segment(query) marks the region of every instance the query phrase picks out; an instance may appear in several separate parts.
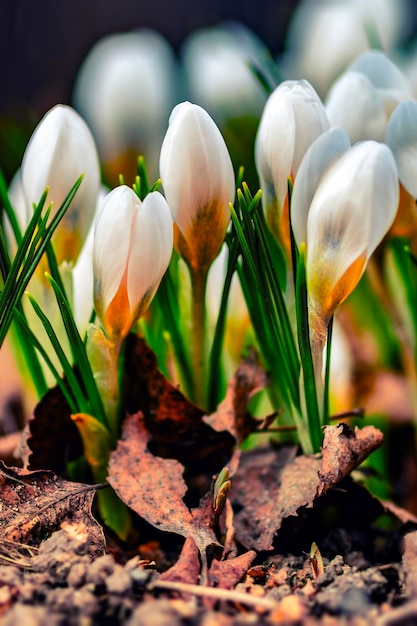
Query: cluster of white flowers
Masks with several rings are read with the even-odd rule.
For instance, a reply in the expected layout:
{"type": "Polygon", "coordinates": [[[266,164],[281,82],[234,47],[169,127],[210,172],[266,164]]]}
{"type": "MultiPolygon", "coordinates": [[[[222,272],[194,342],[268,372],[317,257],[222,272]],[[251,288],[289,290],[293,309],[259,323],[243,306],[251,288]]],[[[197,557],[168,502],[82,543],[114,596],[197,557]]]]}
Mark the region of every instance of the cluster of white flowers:
{"type": "MultiPolygon", "coordinates": [[[[49,187],[47,201],[58,207],[80,173],[85,175],[80,190],[57,231],[54,244],[58,260],[75,264],[75,274],[91,290],[89,263],[94,269],[94,300],[96,312],[108,336],[123,338],[151,301],[168,266],[174,243],[192,271],[207,271],[222,247],[230,217],[229,205],[235,198],[235,174],[227,146],[210,113],[223,122],[237,110],[239,115],[249,112],[260,117],[255,147],[256,162],[268,225],[288,253],[291,227],[298,247],[305,255],[310,309],[326,323],[356,286],[372,253],[392,226],[403,194],[417,198],[417,107],[409,80],[382,51],[362,51],[367,45],[356,41],[357,49],[348,51],[343,73],[333,83],[323,104],[314,87],[304,79],[284,81],[266,98],[247,63],[260,66],[265,49],[243,29],[238,36],[216,29],[194,35],[184,48],[184,63],[188,70],[190,90],[206,108],[186,101],[173,108],[164,137],[160,127],[168,104],[172,109],[175,62],[162,37],[148,31],[109,37],[95,47],[86,60],[77,82],[75,104],[91,127],[99,147],[100,159],[114,159],[130,138],[147,147],[153,159],[157,151],[164,194],[152,191],[142,202],[131,188],[123,185],[106,194],[100,193],[100,165],[92,133],[76,110],[60,104],[48,112],[35,131],[22,161],[21,182],[27,218],[30,205],[38,201],[45,187],[49,187]],[[94,241],[85,245],[91,252],[78,256],[95,219],[94,241]],[[293,183],[291,210],[288,201],[288,179],[293,183]]],[[[333,18],[353,10],[354,2],[343,8],[335,2],[333,18]]],[[[83,289],[75,288],[77,298],[83,289]]]]}

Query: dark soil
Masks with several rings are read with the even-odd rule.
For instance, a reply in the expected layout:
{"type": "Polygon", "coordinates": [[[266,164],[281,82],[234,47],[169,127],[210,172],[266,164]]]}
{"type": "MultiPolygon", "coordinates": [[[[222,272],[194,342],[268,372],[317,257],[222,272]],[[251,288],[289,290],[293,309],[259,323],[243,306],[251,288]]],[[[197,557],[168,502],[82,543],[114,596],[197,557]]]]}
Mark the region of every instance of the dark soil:
{"type": "Polygon", "coordinates": [[[415,556],[417,544],[414,524],[395,522],[392,515],[377,515],[380,505],[363,489],[347,478],[339,488],[332,490],[298,518],[286,524],[278,535],[274,552],[259,553],[238,584],[226,592],[227,581],[219,581],[220,592],[227,594],[226,599],[206,596],[206,588],[184,587],[183,591],[162,588],[160,572],[176,562],[182,542],[177,536],[158,532],[142,522],[140,545],[123,546],[108,536],[106,554],[92,559],[88,535],[80,526],[62,523],[62,528],[40,543],[39,548],[12,546],[0,565],[0,625],[5,626],[94,626],[163,626],[194,626],[264,624],[339,624],[391,626],[405,626],[417,623],[417,601],[413,599],[417,593],[415,556]],[[303,548],[309,545],[311,535],[317,538],[321,554],[311,557],[303,548]],[[320,572],[320,556],[323,560],[324,571],[320,572]]]}

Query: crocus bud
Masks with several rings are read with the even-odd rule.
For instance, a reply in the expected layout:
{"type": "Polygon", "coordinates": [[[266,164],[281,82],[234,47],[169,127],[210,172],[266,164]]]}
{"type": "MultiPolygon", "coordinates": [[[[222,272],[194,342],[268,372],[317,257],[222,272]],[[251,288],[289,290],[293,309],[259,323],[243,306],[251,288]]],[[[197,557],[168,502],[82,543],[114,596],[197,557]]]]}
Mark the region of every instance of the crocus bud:
{"type": "Polygon", "coordinates": [[[287,198],[288,178],[294,179],[304,155],[311,144],[318,136],[330,127],[324,107],[315,91],[306,80],[286,81],[280,84],[270,96],[263,112],[256,140],[256,162],[263,194],[263,203],[267,221],[277,240],[283,243],[285,247],[289,248],[288,207],[287,198]]]}
{"type": "Polygon", "coordinates": [[[46,203],[53,202],[53,209],[57,210],[80,175],[84,173],[84,178],[70,206],[54,234],[53,242],[58,263],[65,261],[75,261],[93,219],[100,186],[100,172],[98,158],[94,141],[88,127],[79,115],[70,107],[63,105],[57,105],[46,114],[33,133],[25,152],[22,165],[22,182],[24,194],[29,208],[38,203],[46,187],[49,187],[46,203]]]}
{"type": "Polygon", "coordinates": [[[175,244],[192,271],[205,273],[219,252],[224,240],[230,217],[229,203],[233,202],[235,194],[235,181],[232,163],[225,143],[221,134],[213,120],[203,108],[185,101],[176,106],[171,114],[169,126],[162,145],[160,157],[160,172],[166,197],[178,230],[175,244]]]}
{"type": "Polygon", "coordinates": [[[327,322],[341,302],[347,298],[356,286],[366,267],[367,261],[392,224],[398,208],[398,181],[396,167],[392,153],[386,145],[371,141],[364,141],[347,150],[318,176],[315,191],[311,194],[311,159],[314,154],[314,144],[306,156],[295,181],[292,202],[292,214],[307,215],[307,229],[298,229],[296,219],[293,225],[295,238],[298,246],[306,245],[306,263],[307,285],[310,309],[320,319],[327,322]],[[304,203],[311,201],[307,209],[304,203]]]}
{"type": "Polygon", "coordinates": [[[147,195],[142,203],[132,189],[121,185],[108,194],[96,218],[93,248],[94,294],[95,309],[109,339],[119,342],[126,336],[132,326],[143,314],[150,303],[169,264],[173,245],[173,229],[171,213],[163,196],[158,192],[153,192],[147,195]]]}

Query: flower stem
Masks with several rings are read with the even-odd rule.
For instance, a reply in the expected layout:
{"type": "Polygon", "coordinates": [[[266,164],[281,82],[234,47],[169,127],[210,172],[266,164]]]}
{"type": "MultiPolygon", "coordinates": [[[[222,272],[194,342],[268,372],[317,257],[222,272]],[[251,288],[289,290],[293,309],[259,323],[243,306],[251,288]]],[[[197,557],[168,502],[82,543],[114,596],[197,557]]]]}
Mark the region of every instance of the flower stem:
{"type": "Polygon", "coordinates": [[[327,321],[317,315],[311,308],[309,312],[310,340],[311,350],[314,372],[317,395],[317,399],[319,407],[320,415],[323,415],[324,390],[323,375],[323,352],[326,344],[328,333],[327,321]]]}
{"type": "Polygon", "coordinates": [[[116,442],[119,434],[119,422],[118,418],[119,400],[119,391],[118,368],[119,361],[120,343],[109,340],[102,331],[93,325],[91,325],[87,333],[87,352],[94,376],[103,404],[107,420],[107,426],[114,442],[116,442]]]}
{"type": "Polygon", "coordinates": [[[194,391],[195,399],[198,404],[205,406],[205,321],[206,316],[205,303],[205,298],[207,279],[207,271],[199,269],[194,271],[191,267],[192,299],[192,332],[193,344],[192,348],[195,390],[194,391]]]}

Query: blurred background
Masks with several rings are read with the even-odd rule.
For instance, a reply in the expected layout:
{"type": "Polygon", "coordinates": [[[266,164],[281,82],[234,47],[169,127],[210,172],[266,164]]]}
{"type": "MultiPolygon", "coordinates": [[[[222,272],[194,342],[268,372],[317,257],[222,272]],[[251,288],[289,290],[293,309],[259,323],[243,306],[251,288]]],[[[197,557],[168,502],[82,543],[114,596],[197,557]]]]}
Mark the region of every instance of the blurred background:
{"type": "Polygon", "coordinates": [[[157,30],[167,39],[177,54],[187,35],[199,27],[212,25],[224,20],[235,19],[246,25],[265,42],[273,54],[282,51],[288,23],[297,4],[296,0],[245,0],[224,2],[224,0],[182,0],[170,3],[165,0],[119,0],[115,2],[103,0],[73,0],[69,2],[42,0],[35,2],[24,0],[0,0],[0,59],[1,75],[0,98],[0,162],[9,180],[20,161],[28,138],[41,116],[56,103],[71,103],[74,80],[84,58],[95,42],[109,34],[147,27],[157,30]]]}
{"type": "MultiPolygon", "coordinates": [[[[232,21],[239,22],[268,50],[278,66],[282,78],[307,78],[324,98],[330,83],[360,51],[369,45],[352,16],[352,11],[359,12],[371,45],[379,44],[388,54],[405,55],[410,65],[414,54],[414,39],[417,32],[417,7],[413,0],[268,0],[209,0],[182,0],[172,3],[161,0],[120,0],[113,2],[102,0],[74,0],[66,3],[53,0],[40,0],[33,2],[26,0],[0,0],[0,163],[8,183],[19,166],[24,150],[31,133],[42,116],[56,103],[66,103],[75,106],[92,126],[85,103],[74,101],[74,89],[81,66],[90,49],[105,36],[145,28],[156,30],[169,45],[176,60],[182,59],[185,42],[199,29],[232,21]],[[335,53],[336,49],[344,51],[341,59],[335,53]]],[[[182,74],[176,74],[175,81],[178,89],[173,101],[193,98],[198,101],[196,90],[184,88],[182,74]]],[[[209,112],[219,124],[214,109],[209,112]]],[[[210,109],[206,99],[200,103],[210,109]]]]}

